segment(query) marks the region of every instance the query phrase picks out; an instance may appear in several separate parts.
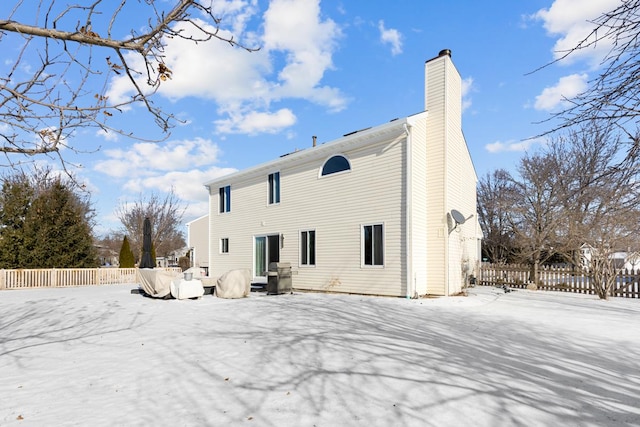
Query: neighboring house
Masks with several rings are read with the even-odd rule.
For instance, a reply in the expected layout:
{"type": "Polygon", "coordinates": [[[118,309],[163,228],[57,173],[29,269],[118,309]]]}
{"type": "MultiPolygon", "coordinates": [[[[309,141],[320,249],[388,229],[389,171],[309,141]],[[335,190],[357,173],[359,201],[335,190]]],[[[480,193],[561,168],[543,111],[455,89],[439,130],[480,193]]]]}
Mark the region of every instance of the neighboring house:
{"type": "MultiPolygon", "coordinates": [[[[476,213],[476,175],[461,128],[461,79],[451,60],[450,51],[445,50],[425,64],[426,111],[350,134],[330,142],[312,147],[286,155],[275,160],[207,182],[210,198],[209,233],[209,274],[216,277],[231,269],[250,269],[255,281],[265,281],[270,262],[290,262],[293,268],[293,289],[302,290],[411,297],[422,295],[453,295],[460,292],[468,276],[477,273],[481,235],[476,213]]],[[[190,227],[190,240],[196,236],[190,227]]]]}
{"type": "MultiPolygon", "coordinates": [[[[613,262],[614,268],[631,271],[637,271],[640,267],[640,253],[627,251],[615,251],[608,256],[613,262]]],[[[596,249],[588,244],[583,244],[580,249],[581,251],[581,259],[583,269],[590,269],[591,260],[594,253],[596,253],[596,249]]]]}
{"type": "Polygon", "coordinates": [[[187,223],[187,245],[190,251],[191,261],[191,266],[208,269],[209,263],[209,215],[205,215],[187,223]]]}
{"type": "Polygon", "coordinates": [[[117,267],[119,264],[119,253],[112,249],[108,247],[99,245],[93,245],[96,249],[98,256],[98,260],[99,266],[113,267],[117,267]]]}

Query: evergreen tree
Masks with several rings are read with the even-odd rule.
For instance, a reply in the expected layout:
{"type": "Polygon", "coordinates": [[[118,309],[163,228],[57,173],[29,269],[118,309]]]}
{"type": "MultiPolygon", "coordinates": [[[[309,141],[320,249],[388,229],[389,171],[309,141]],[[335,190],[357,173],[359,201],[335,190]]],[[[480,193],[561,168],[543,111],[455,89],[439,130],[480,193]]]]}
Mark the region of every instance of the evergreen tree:
{"type": "Polygon", "coordinates": [[[90,225],[90,220],[92,212],[84,201],[77,195],[59,178],[55,178],[38,191],[36,196],[28,210],[24,226],[24,244],[21,257],[25,268],[88,268],[97,267],[97,253],[93,243],[90,225]]]}
{"type": "Polygon", "coordinates": [[[22,266],[20,260],[20,253],[24,243],[24,239],[23,232],[25,219],[34,193],[27,176],[21,172],[15,175],[3,177],[2,188],[0,195],[0,268],[7,269],[18,268],[22,266]]]}
{"type": "Polygon", "coordinates": [[[127,236],[124,236],[122,244],[119,255],[119,268],[135,268],[135,261],[134,256],[129,243],[127,236]]]}
{"type": "Polygon", "coordinates": [[[4,268],[88,268],[97,266],[97,254],[93,244],[92,227],[93,212],[88,199],[74,192],[74,184],[52,174],[50,169],[35,169],[31,175],[20,173],[14,176],[3,178],[1,198],[2,212],[0,216],[0,265],[4,268]]]}

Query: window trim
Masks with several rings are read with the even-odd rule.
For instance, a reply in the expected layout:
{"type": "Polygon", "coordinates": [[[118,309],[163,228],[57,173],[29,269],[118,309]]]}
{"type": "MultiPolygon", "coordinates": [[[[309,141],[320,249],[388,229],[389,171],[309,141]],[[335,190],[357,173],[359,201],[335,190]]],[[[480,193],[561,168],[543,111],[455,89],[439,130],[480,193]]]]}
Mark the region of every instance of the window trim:
{"type": "Polygon", "coordinates": [[[268,174],[267,183],[268,188],[267,195],[267,205],[276,205],[280,204],[281,198],[281,186],[280,171],[276,171],[268,174]]]}
{"type": "Polygon", "coordinates": [[[352,172],[352,166],[351,162],[348,157],[344,154],[340,153],[336,153],[325,159],[325,160],[319,170],[318,175],[319,178],[324,178],[332,176],[344,174],[352,172]],[[341,157],[346,160],[348,165],[348,169],[346,169],[339,171],[326,174],[323,173],[325,167],[329,161],[336,157],[341,157]]]}
{"type": "Polygon", "coordinates": [[[385,263],[386,257],[385,246],[386,234],[384,222],[372,222],[370,223],[364,223],[360,225],[361,241],[361,268],[385,268],[385,263]],[[375,253],[375,244],[376,240],[372,243],[371,264],[366,264],[366,254],[365,229],[367,227],[372,227],[372,235],[375,236],[375,227],[381,227],[381,234],[380,238],[382,242],[381,253],[380,255],[382,259],[380,264],[375,263],[376,254],[375,253]]]}
{"type": "Polygon", "coordinates": [[[231,188],[230,184],[225,186],[219,187],[219,213],[221,214],[231,212],[231,188]]]}
{"type": "Polygon", "coordinates": [[[229,252],[229,239],[228,237],[226,238],[220,238],[219,249],[219,253],[222,254],[228,254],[229,252]]]}
{"type": "Polygon", "coordinates": [[[317,264],[317,234],[316,229],[300,229],[299,232],[299,267],[304,268],[315,268],[317,264]],[[309,233],[313,233],[313,263],[309,263],[310,254],[309,237],[309,233]],[[303,246],[303,234],[307,234],[307,244],[303,246]],[[307,260],[306,263],[303,263],[303,247],[306,251],[305,255],[307,260]]]}

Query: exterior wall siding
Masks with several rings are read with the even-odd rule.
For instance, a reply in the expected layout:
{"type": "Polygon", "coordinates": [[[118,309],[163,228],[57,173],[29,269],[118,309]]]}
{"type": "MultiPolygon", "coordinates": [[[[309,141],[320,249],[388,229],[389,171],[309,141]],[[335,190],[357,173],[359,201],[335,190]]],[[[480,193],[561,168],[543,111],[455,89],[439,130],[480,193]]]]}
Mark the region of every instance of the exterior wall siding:
{"type": "MultiPolygon", "coordinates": [[[[401,128],[393,137],[341,152],[326,152],[326,156],[304,162],[300,161],[280,168],[281,202],[277,205],[267,205],[267,172],[237,182],[231,181],[231,212],[211,215],[211,240],[217,242],[224,237],[229,238],[229,254],[220,254],[216,246],[211,254],[211,275],[218,276],[231,269],[242,268],[253,268],[253,239],[255,235],[281,234],[280,262],[291,262],[294,270],[293,285],[295,289],[399,296],[406,292],[403,269],[405,252],[404,220],[405,193],[403,180],[405,140],[404,132],[401,128]],[[361,225],[384,223],[384,267],[365,267],[361,265],[361,225]],[[301,266],[299,260],[301,230],[316,230],[316,266],[301,266]],[[319,172],[325,160],[333,154],[343,154],[351,161],[351,171],[320,177],[319,172]]],[[[212,212],[218,212],[218,187],[225,185],[222,180],[219,186],[210,188],[212,212]]]]}
{"type": "Polygon", "coordinates": [[[447,53],[425,63],[425,112],[345,136],[337,141],[287,155],[274,161],[209,182],[210,199],[209,238],[209,270],[211,276],[218,276],[231,269],[246,268],[259,277],[263,272],[254,272],[254,240],[256,236],[278,235],[280,262],[290,262],[293,268],[293,288],[301,290],[414,297],[418,295],[451,295],[458,292],[478,261],[478,222],[470,219],[453,230],[450,212],[454,208],[467,217],[476,214],[476,175],[461,128],[461,78],[447,53]],[[362,225],[384,224],[384,266],[362,266],[362,225]],[[316,241],[316,261],[314,266],[300,265],[300,232],[314,229],[316,241]],[[321,177],[320,171],[325,161],[337,153],[349,158],[352,170],[321,177]],[[268,204],[268,174],[280,172],[280,204],[268,204]],[[219,187],[231,185],[231,212],[219,213],[219,187]],[[223,237],[229,239],[229,253],[220,253],[220,241],[223,237]]]}
{"type": "Polygon", "coordinates": [[[444,124],[446,94],[444,74],[445,58],[439,58],[426,63],[425,80],[426,91],[425,108],[428,114],[427,121],[426,151],[427,161],[426,176],[427,182],[426,186],[428,203],[427,208],[427,268],[426,293],[434,295],[446,295],[447,270],[446,265],[446,241],[447,235],[446,224],[445,193],[446,147],[444,142],[446,137],[444,124]]]}
{"type": "Polygon", "coordinates": [[[426,113],[422,113],[416,121],[410,121],[411,129],[411,186],[410,199],[411,221],[411,256],[412,276],[408,279],[413,281],[411,296],[427,294],[427,262],[428,234],[427,219],[428,215],[427,182],[427,150],[426,139],[427,133],[426,122],[426,113]]]}
{"type": "Polygon", "coordinates": [[[460,292],[468,275],[477,263],[477,230],[475,217],[476,213],[476,190],[477,178],[461,128],[462,107],[461,78],[448,55],[443,55],[426,63],[426,108],[429,114],[427,122],[427,177],[429,233],[427,257],[427,293],[438,295],[453,295],[460,292]],[[449,214],[455,208],[470,220],[454,229],[454,224],[449,214]]]}
{"type": "Polygon", "coordinates": [[[477,178],[475,172],[461,128],[462,107],[461,78],[452,63],[448,60],[447,73],[448,86],[447,119],[448,134],[447,139],[447,166],[447,210],[455,209],[461,212],[468,220],[463,224],[458,226],[449,236],[448,248],[449,256],[448,276],[449,280],[449,294],[452,295],[461,292],[472,266],[476,263],[477,254],[470,249],[470,244],[476,242],[476,194],[477,178]]]}
{"type": "Polygon", "coordinates": [[[188,246],[194,251],[193,260],[195,267],[208,267],[209,249],[209,216],[206,215],[188,223],[188,246]]]}

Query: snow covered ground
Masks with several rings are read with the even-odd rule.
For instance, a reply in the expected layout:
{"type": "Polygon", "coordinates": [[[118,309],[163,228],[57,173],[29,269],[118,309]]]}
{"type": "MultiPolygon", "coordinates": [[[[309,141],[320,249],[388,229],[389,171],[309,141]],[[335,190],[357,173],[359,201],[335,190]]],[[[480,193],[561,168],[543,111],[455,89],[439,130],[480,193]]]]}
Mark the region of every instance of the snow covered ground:
{"type": "Polygon", "coordinates": [[[129,293],[134,285],[120,286],[0,291],[0,426],[354,426],[640,426],[640,300],[598,301],[595,296],[518,290],[507,294],[496,288],[472,288],[468,297],[411,300],[390,298],[299,293],[275,296],[256,294],[242,300],[224,300],[208,295],[199,300],[156,300],[129,293]]]}

